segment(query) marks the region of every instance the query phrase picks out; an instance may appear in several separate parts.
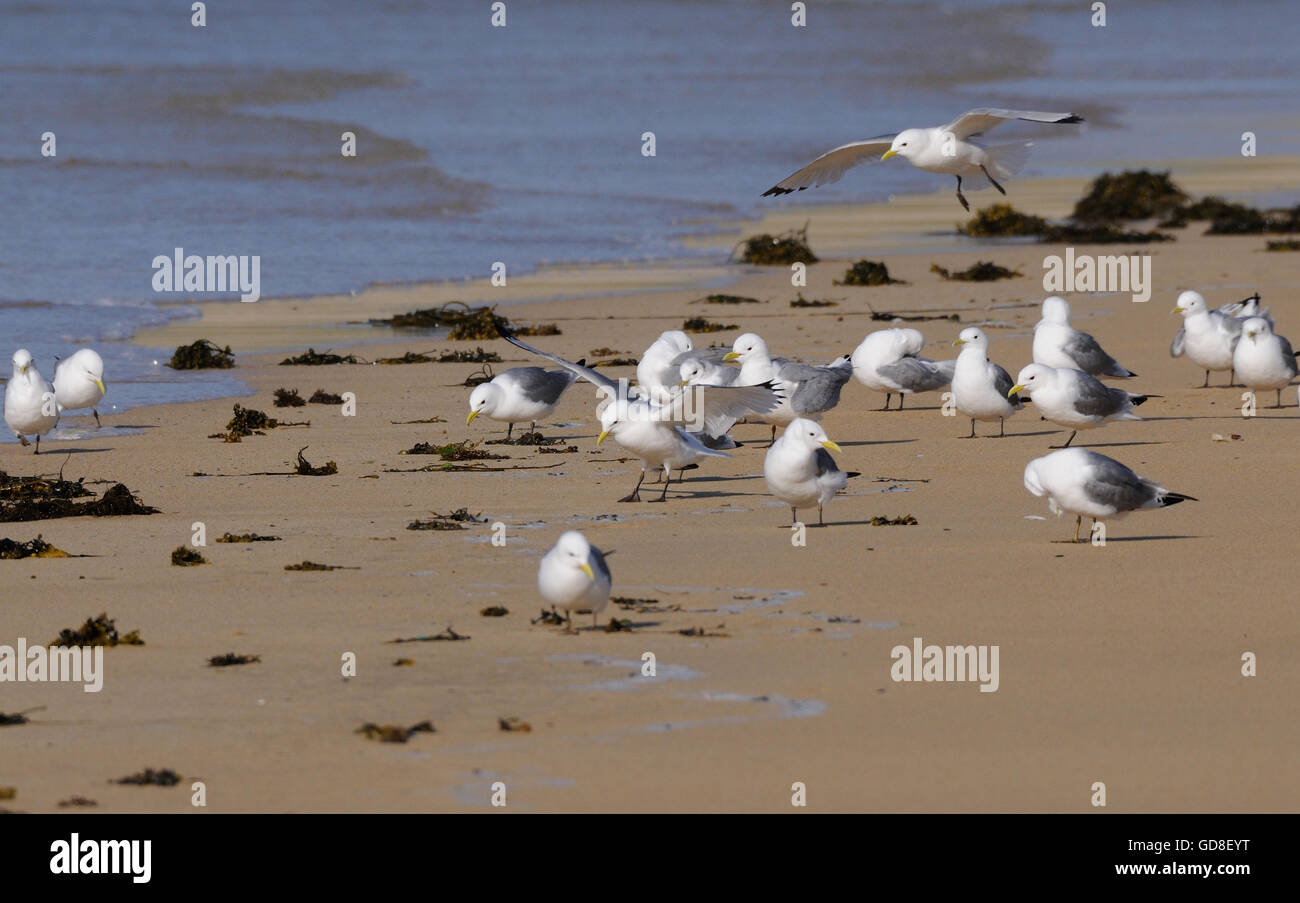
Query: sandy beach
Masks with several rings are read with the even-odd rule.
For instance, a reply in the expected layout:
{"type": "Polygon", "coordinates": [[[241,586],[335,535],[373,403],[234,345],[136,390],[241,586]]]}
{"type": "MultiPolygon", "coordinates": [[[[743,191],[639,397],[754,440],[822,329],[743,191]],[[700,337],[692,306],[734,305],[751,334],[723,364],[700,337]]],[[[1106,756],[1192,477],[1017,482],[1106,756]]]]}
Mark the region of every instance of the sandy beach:
{"type": "MultiPolygon", "coordinates": [[[[1202,370],[1169,354],[1177,292],[1196,287],[1214,306],[1259,291],[1286,335],[1300,323],[1300,255],[1263,252],[1264,236],[1208,237],[1197,222],[1163,245],[1076,247],[1077,254],[1152,254],[1153,298],[1137,305],[1125,294],[1071,295],[1075,323],[1139,375],[1123,388],[1155,394],[1136,422],[1115,423],[1075,440],[1199,501],[1110,523],[1105,547],[1059,544],[1074,528],[1022,487],[1024,465],[1069,435],[1027,409],[1007,422],[1007,438],[966,440],[967,419],[942,416],[938,395],[913,396],[903,412],[878,412],[884,398],[851,381],[824,423],[843,468],[860,472],[800,548],[791,545],[788,508],[768,495],[761,474],[767,426],[738,425],[732,458],[708,460],[659,504],[616,503],[635,483],[640,464],[613,441],[596,446],[595,393],[579,382],[542,430],[576,452],[492,444],[488,472],[418,472],[436,458],[400,454],[417,443],[499,439],[505,427],[483,418],[466,427],[469,364],[279,366],[279,360],[312,347],[377,357],[484,346],[513,366],[538,363],[503,341],[459,342],[362,325],[372,319],[455,300],[494,304],[515,323],[557,323],[563,334],[527,340],[573,361],[605,347],[634,358],[661,332],[699,315],[732,328],[695,338],[698,346],[757,331],[779,355],[823,363],[852,350],[886,313],[947,318],[919,322],[930,357],[951,358],[957,332],[974,323],[991,336],[991,357],[1014,374],[1029,361],[1045,257],[1063,246],[969,241],[951,234],[961,212],[946,189],[885,204],[793,209],[718,232],[715,263],[548,268],[497,287],[481,282],[379,287],[351,296],[204,304],[202,317],[139,333],[138,344],[168,348],[203,338],[232,347],[251,397],[132,409],[103,419],[139,434],[45,442],[40,458],[15,445],[0,445],[0,469],[14,476],[58,472],[99,492],[121,481],[159,515],[4,524],[0,536],[44,539],[78,558],[4,561],[0,636],[41,643],[103,611],[146,643],[107,649],[102,693],[63,683],[6,685],[0,711],[45,706],[25,725],[5,728],[0,784],[18,788],[10,808],[46,813],[74,795],[97,800],[96,812],[192,812],[190,783],[205,783],[208,812],[491,811],[492,784],[505,783],[509,811],[791,811],[792,783],[804,782],[811,812],[1090,812],[1094,781],[1106,783],[1108,812],[1294,811],[1299,794],[1300,679],[1293,585],[1296,387],[1283,391],[1284,408],[1241,417],[1241,389],[1201,388],[1202,370]],[[633,629],[609,633],[579,616],[577,636],[538,622],[537,560],[569,528],[613,553],[614,595],[656,602],[604,611],[633,629]],[[892,647],[924,643],[1000,646],[1000,686],[891,681],[892,647]],[[726,263],[727,247],[744,235],[803,225],[818,255],[802,294],[837,306],[792,310],[789,270],[726,263]],[[236,402],[309,427],[280,427],[233,444],[217,440],[236,402]],[[275,388],[356,394],[355,417],[326,405],[274,409],[275,388]],[[1020,271],[1021,277],[992,283],[943,282],[929,266],[961,269],[983,259],[1020,271]],[[882,260],[903,284],[868,288],[834,285],[858,257],[882,260]],[[412,725],[429,719],[437,729],[398,745],[357,734],[364,723],[412,725]],[[458,531],[408,531],[411,521],[463,508],[485,519],[458,531]],[[109,783],[148,767],[174,769],[184,779],[171,789],[109,783]],[[197,522],[206,526],[205,566],[173,567],[171,550],[189,543],[197,522]],[[301,448],[312,463],[337,462],[335,476],[288,476],[301,448]],[[279,543],[214,544],[224,532],[278,535],[279,543]],[[261,656],[258,663],[213,669],[206,659],[229,652],[261,656]],[[698,304],[711,291],[759,298],[760,304],[698,304]],[[318,574],[285,571],[304,559],[348,568],[318,574]],[[451,629],[468,641],[394,643],[451,629]],[[916,526],[872,526],[871,518],[907,516],[916,526]],[[1245,652],[1258,657],[1258,677],[1241,676],[1245,652]],[[507,733],[498,722],[514,717],[532,730],[507,733]],[[356,654],[356,677],[342,677],[344,654],[356,654]],[[654,653],[656,677],[641,676],[644,653],[654,653]]],[[[1166,164],[1189,193],[1292,191],[1296,159],[1166,164]]],[[[1087,179],[1016,182],[1016,209],[1062,217],[1087,179]]]]}

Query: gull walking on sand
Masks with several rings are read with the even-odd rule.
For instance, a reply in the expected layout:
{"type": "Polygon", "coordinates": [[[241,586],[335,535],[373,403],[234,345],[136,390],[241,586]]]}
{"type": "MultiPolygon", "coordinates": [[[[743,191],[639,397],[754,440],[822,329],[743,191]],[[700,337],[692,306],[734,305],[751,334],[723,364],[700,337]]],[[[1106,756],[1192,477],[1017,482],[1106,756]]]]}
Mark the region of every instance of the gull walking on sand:
{"type": "Polygon", "coordinates": [[[35,435],[35,454],[39,454],[40,437],[55,427],[59,418],[59,408],[54,390],[38,371],[28,350],[20,349],[12,356],[13,371],[4,393],[4,420],[23,446],[31,445],[26,436],[35,435]]]}
{"type": "Polygon", "coordinates": [[[869,333],[851,356],[854,376],[869,389],[886,394],[885,406],[880,410],[890,410],[890,400],[896,392],[900,398],[898,410],[903,410],[904,395],[920,392],[942,390],[952,382],[956,364],[954,360],[936,361],[918,356],[926,343],[921,331],[910,328],[891,328],[869,333]]]}
{"type": "Polygon", "coordinates": [[[592,545],[579,531],[568,531],[561,535],[555,546],[542,557],[538,570],[538,589],[544,600],[550,604],[553,612],[558,608],[566,612],[569,632],[574,632],[572,625],[572,614],[574,610],[590,611],[596,627],[598,614],[607,606],[612,586],[612,578],[604,552],[592,545]]]}
{"type": "Polygon", "coordinates": [[[1092,376],[1133,377],[1137,375],[1123,367],[1111,356],[1105,352],[1092,336],[1074,329],[1069,325],[1070,309],[1068,302],[1058,296],[1052,296],[1044,300],[1042,307],[1042,319],[1035,325],[1032,349],[1033,362],[1056,368],[1078,369],[1092,376]]]}
{"type": "Polygon", "coordinates": [[[1234,351],[1233,362],[1236,373],[1244,385],[1253,392],[1273,388],[1277,393],[1277,409],[1282,407],[1280,391],[1297,375],[1297,360],[1290,342],[1284,337],[1274,333],[1268,320],[1262,317],[1253,317],[1244,322],[1242,335],[1234,351]]]}
{"type": "Polygon", "coordinates": [[[858,472],[845,472],[838,468],[830,452],[841,452],[840,447],[828,438],[820,424],[804,418],[797,418],[790,422],[780,437],[773,442],[765,457],[764,476],[769,491],[777,498],[791,506],[792,524],[797,522],[797,508],[817,506],[819,517],[818,525],[823,526],[823,506],[846,486],[848,478],[859,476],[858,472]]]}
{"type": "Polygon", "coordinates": [[[971,141],[1008,121],[1019,120],[1050,124],[1082,123],[1084,119],[1076,114],[981,108],[968,111],[945,126],[911,129],[854,142],[830,150],[765,192],[762,196],[781,195],[838,181],[848,169],[861,164],[883,161],[899,155],[915,167],[926,171],[955,176],[957,183],[956,197],[966,211],[971,209],[961,189],[977,190],[992,186],[1005,196],[1006,192],[998,180],[1010,179],[1022,169],[1028,157],[1031,144],[1024,141],[1002,145],[987,146],[971,141]]]}
{"type": "Polygon", "coordinates": [[[1024,407],[1020,395],[1009,395],[1014,383],[1007,371],[989,360],[987,356],[989,341],[981,329],[970,327],[961,332],[953,345],[961,347],[956,362],[952,380],[953,399],[958,411],[971,419],[971,432],[967,438],[975,438],[975,422],[998,420],[1000,424],[999,438],[1004,437],[1005,419],[1024,407]]]}
{"type": "Polygon", "coordinates": [[[1165,507],[1195,498],[1166,490],[1158,484],[1140,476],[1118,461],[1085,449],[1076,448],[1057,451],[1029,462],[1024,473],[1024,486],[1036,497],[1048,496],[1050,510],[1059,516],[1063,512],[1076,514],[1076,527],[1073,542],[1078,542],[1082,516],[1091,516],[1094,526],[1098,520],[1119,519],[1134,510],[1165,507]]]}
{"type": "Polygon", "coordinates": [[[775,442],[777,425],[787,424],[799,417],[815,419],[838,404],[842,388],[852,375],[852,365],[848,355],[842,356],[826,366],[807,365],[779,357],[771,357],[767,344],[760,336],[750,333],[736,338],[731,351],[724,356],[723,361],[738,361],[741,365],[737,383],[741,385],[756,385],[771,382],[783,396],[780,406],[760,419],[772,425],[771,441],[775,442]]]}
{"type": "Polygon", "coordinates": [[[101,426],[97,406],[106,394],[106,388],[103,381],[104,363],[99,354],[92,349],[82,348],[66,359],[56,363],[52,387],[62,411],[72,411],[91,407],[97,426],[101,426]]]}
{"type": "Polygon", "coordinates": [[[567,370],[549,371],[539,367],[520,367],[510,369],[496,376],[490,381],[474,388],[469,397],[469,412],[466,423],[471,423],[481,414],[491,419],[509,423],[506,440],[510,439],[514,422],[531,422],[530,431],[535,431],[537,420],[550,416],[562,395],[577,378],[576,374],[567,370]]]}
{"type": "Polygon", "coordinates": [[[1097,428],[1113,420],[1141,420],[1131,410],[1155,395],[1138,395],[1102,384],[1099,380],[1079,370],[1049,367],[1039,364],[1030,364],[1021,370],[1007,396],[1022,394],[1028,396],[1043,419],[1072,428],[1073,432],[1062,448],[1067,448],[1080,430],[1097,428]]]}

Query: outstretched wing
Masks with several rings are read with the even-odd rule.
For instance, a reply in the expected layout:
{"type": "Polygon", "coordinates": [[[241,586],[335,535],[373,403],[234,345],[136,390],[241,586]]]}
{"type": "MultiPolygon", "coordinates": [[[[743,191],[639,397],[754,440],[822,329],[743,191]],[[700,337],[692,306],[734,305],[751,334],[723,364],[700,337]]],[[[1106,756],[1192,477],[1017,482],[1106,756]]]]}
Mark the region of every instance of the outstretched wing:
{"type": "Polygon", "coordinates": [[[1061,113],[983,108],[977,108],[964,113],[951,123],[944,127],[944,131],[952,133],[959,140],[971,138],[985,133],[1008,121],[1019,120],[1044,123],[1079,123],[1084,121],[1082,117],[1071,113],[1061,113]]]}
{"type": "Polygon", "coordinates": [[[531,346],[511,336],[503,335],[503,339],[521,349],[555,363],[581,378],[600,388],[617,391],[618,383],[611,379],[600,374],[595,370],[584,365],[575,363],[531,346]]]}
{"type": "Polygon", "coordinates": [[[848,169],[865,163],[878,162],[881,156],[890,149],[895,135],[890,134],[843,145],[825,153],[763,193],[763,197],[786,194],[838,181],[848,169]]]}

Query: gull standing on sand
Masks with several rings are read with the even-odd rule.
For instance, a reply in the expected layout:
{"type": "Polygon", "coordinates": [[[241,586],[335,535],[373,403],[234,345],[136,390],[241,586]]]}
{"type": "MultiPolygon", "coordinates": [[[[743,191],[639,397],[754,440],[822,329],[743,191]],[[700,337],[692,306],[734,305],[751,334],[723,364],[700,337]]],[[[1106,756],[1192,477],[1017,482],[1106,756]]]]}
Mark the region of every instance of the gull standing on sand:
{"type": "Polygon", "coordinates": [[[576,374],[567,370],[549,371],[539,367],[521,367],[510,369],[496,376],[490,381],[477,386],[470,394],[469,403],[470,410],[466,423],[471,424],[481,413],[493,420],[508,423],[507,441],[511,436],[514,422],[531,422],[530,431],[536,431],[536,420],[550,416],[562,395],[577,378],[576,374]]]}
{"type": "Polygon", "coordinates": [[[1013,380],[1005,369],[989,360],[987,355],[989,342],[984,333],[976,327],[969,327],[960,333],[953,345],[961,347],[952,378],[953,399],[958,411],[971,419],[971,432],[967,438],[975,438],[975,421],[1000,421],[999,437],[1004,437],[1005,419],[1024,407],[1019,394],[1013,396],[1009,394],[1013,386],[1013,380]]]}
{"type": "Polygon", "coordinates": [[[841,452],[840,447],[828,438],[820,424],[804,418],[796,418],[790,422],[780,437],[773,442],[765,457],[764,476],[768,489],[775,497],[791,506],[792,524],[797,522],[797,508],[817,506],[820,526],[824,525],[822,514],[823,505],[846,486],[848,478],[858,476],[858,472],[845,472],[838,469],[829,451],[841,452]]]}
{"type": "MultiPolygon", "coordinates": [[[[1223,307],[1210,312],[1203,296],[1194,291],[1185,291],[1180,294],[1172,313],[1182,314],[1183,322],[1170,347],[1170,356],[1177,357],[1185,354],[1195,363],[1206,370],[1203,388],[1208,388],[1211,371],[1233,370],[1233,353],[1240,338],[1244,321],[1226,312],[1223,307]]],[[[1229,385],[1234,381],[1230,374],[1229,385]]]]}
{"type": "Polygon", "coordinates": [[[106,394],[106,388],[103,381],[104,363],[99,354],[92,349],[82,348],[65,360],[57,362],[54,370],[53,387],[61,411],[71,411],[91,407],[97,426],[101,426],[97,406],[106,394]]]}
{"type": "Polygon", "coordinates": [[[997,180],[1008,179],[1018,173],[1027,160],[1031,143],[1023,141],[1004,145],[982,146],[968,140],[982,135],[1008,121],[1017,120],[1053,124],[1080,123],[1084,120],[1076,114],[981,108],[966,112],[944,127],[916,128],[851,143],[829,151],[765,192],[762,196],[781,195],[838,181],[848,169],[861,164],[881,161],[900,155],[918,169],[954,176],[957,181],[957,199],[968,212],[970,207],[962,191],[963,185],[973,191],[993,185],[1004,196],[1006,192],[997,180]]]}
{"type": "Polygon", "coordinates": [[[1244,322],[1242,335],[1234,351],[1233,362],[1237,376],[1251,392],[1273,388],[1277,393],[1277,409],[1282,407],[1280,392],[1281,388],[1287,386],[1297,374],[1297,361],[1290,342],[1284,337],[1274,333],[1268,320],[1262,317],[1253,317],[1244,322]]]}
{"type": "Polygon", "coordinates": [[[39,373],[28,350],[20,349],[12,357],[13,372],[5,390],[4,401],[4,420],[24,447],[30,445],[26,435],[35,435],[35,454],[39,454],[40,436],[57,426],[59,416],[59,408],[55,394],[49,383],[39,373]]]}
{"type": "Polygon", "coordinates": [[[1077,514],[1074,542],[1078,542],[1082,515],[1091,516],[1094,526],[1098,520],[1122,518],[1129,512],[1141,509],[1165,507],[1195,498],[1166,490],[1157,483],[1141,477],[1118,461],[1085,449],[1076,448],[1057,451],[1029,462],[1024,473],[1024,486],[1036,497],[1048,496],[1050,510],[1059,516],[1063,512],[1077,514]]]}
{"type": "Polygon", "coordinates": [[[926,343],[921,331],[910,328],[888,328],[868,334],[851,356],[854,376],[869,389],[886,394],[885,406],[880,410],[890,410],[890,401],[893,394],[898,393],[901,401],[897,410],[902,410],[904,395],[919,392],[942,390],[952,382],[956,360],[936,361],[918,356],[926,343]]]}
{"type": "Polygon", "coordinates": [[[555,546],[544,555],[539,564],[537,581],[540,594],[551,605],[553,613],[557,607],[566,611],[569,632],[575,632],[572,627],[572,611],[577,610],[588,610],[592,613],[594,629],[597,616],[608,604],[613,580],[603,552],[594,546],[578,531],[568,531],[561,535],[555,546]]]}
{"type": "Polygon", "coordinates": [[[1055,368],[1077,369],[1094,376],[1133,377],[1137,375],[1118,364],[1116,360],[1103,350],[1097,341],[1090,335],[1074,329],[1069,325],[1070,309],[1068,302],[1058,296],[1051,296],[1042,303],[1042,319],[1035,325],[1032,352],[1032,362],[1055,368]]]}
{"type": "Polygon", "coordinates": [[[1021,370],[1007,396],[1023,393],[1028,396],[1043,419],[1071,428],[1073,432],[1062,448],[1067,448],[1080,430],[1099,427],[1112,420],[1141,420],[1131,410],[1154,396],[1133,394],[1121,389],[1106,386],[1090,375],[1078,370],[1031,364],[1021,370]]]}
{"type": "Polygon", "coordinates": [[[772,425],[772,443],[776,438],[776,425],[787,424],[799,417],[815,419],[838,404],[842,388],[852,375],[852,365],[848,355],[842,356],[826,366],[811,366],[780,358],[771,358],[767,343],[758,335],[750,333],[735,339],[732,351],[724,356],[723,361],[738,361],[741,365],[737,383],[741,385],[756,385],[772,382],[783,397],[780,406],[760,419],[772,425]]]}

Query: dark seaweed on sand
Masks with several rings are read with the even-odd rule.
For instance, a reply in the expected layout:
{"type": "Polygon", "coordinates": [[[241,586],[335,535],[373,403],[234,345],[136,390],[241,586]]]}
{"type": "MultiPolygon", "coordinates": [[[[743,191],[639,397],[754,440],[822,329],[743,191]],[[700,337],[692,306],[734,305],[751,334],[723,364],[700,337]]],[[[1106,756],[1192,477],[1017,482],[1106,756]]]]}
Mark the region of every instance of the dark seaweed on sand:
{"type": "Polygon", "coordinates": [[[107,618],[106,613],[102,613],[96,617],[90,618],[78,629],[63,629],[57,637],[49,642],[48,646],[95,646],[144,645],[144,641],[140,638],[138,630],[134,630],[123,636],[116,630],[115,620],[107,618]]]}
{"type": "Polygon", "coordinates": [[[343,404],[344,400],[342,396],[324,392],[324,391],[318,388],[308,400],[309,403],[315,404],[338,405],[343,404]]]}
{"type": "Polygon", "coordinates": [[[723,324],[708,320],[702,317],[694,317],[685,320],[682,326],[682,330],[689,333],[708,333],[734,330],[740,328],[735,324],[723,324]]]}
{"type": "Polygon", "coordinates": [[[1177,210],[1188,200],[1187,195],[1171,180],[1169,172],[1151,172],[1144,169],[1115,174],[1103,173],[1092,181],[1084,195],[1076,202],[1071,217],[1076,223],[1101,224],[1165,217],[1177,210]]]}
{"type": "Polygon", "coordinates": [[[698,303],[715,304],[754,304],[763,303],[758,299],[746,296],[742,296],[726,294],[710,294],[710,295],[692,302],[692,304],[698,303]]]}
{"type": "Polygon", "coordinates": [[[485,363],[480,368],[469,375],[461,385],[472,388],[491,381],[494,377],[493,369],[489,364],[485,363]]]}
{"type": "Polygon", "coordinates": [[[891,278],[885,263],[863,259],[854,263],[846,272],[843,278],[833,284],[840,285],[873,286],[896,284],[907,284],[903,281],[891,278]]]}
{"type": "Polygon", "coordinates": [[[218,543],[249,543],[260,542],[281,541],[281,538],[277,536],[265,536],[254,533],[238,534],[234,534],[227,532],[214,541],[218,543]]]}
{"type": "Polygon", "coordinates": [[[91,496],[92,492],[84,487],[81,479],[75,482],[67,481],[60,478],[30,477],[12,477],[0,470],[0,503],[12,501],[38,500],[58,498],[67,499],[91,496]]]}
{"type": "Polygon", "coordinates": [[[443,352],[437,359],[439,363],[495,363],[503,361],[498,353],[486,351],[479,346],[474,351],[462,350],[455,350],[443,352]]]}
{"type": "MultiPolygon", "coordinates": [[[[53,496],[49,497],[24,493],[15,501],[6,500],[0,493],[0,522],[20,522],[68,517],[91,516],[95,517],[157,514],[157,509],[142,505],[123,484],[116,484],[106,491],[101,499],[89,502],[75,503],[62,494],[68,484],[57,480],[58,485],[52,486],[53,496]]],[[[25,489],[31,489],[30,483],[25,489]]]]}
{"type": "Polygon", "coordinates": [[[391,644],[399,644],[415,642],[458,641],[466,641],[471,639],[470,636],[457,633],[450,625],[442,633],[433,635],[427,635],[403,638],[397,638],[387,642],[391,644]]]}
{"type": "Polygon", "coordinates": [[[320,466],[313,466],[304,458],[303,453],[310,446],[306,446],[299,450],[297,456],[296,471],[297,475],[312,476],[334,475],[338,473],[337,463],[331,460],[320,466]]]}
{"type": "Polygon", "coordinates": [[[113,781],[113,783],[124,785],[153,786],[169,787],[178,784],[182,779],[181,775],[170,769],[163,769],[155,770],[151,768],[147,768],[142,771],[113,781]]]}
{"type": "Polygon", "coordinates": [[[996,204],[978,211],[966,224],[958,224],[958,232],[974,237],[1033,237],[1044,243],[1069,242],[1107,244],[1112,243],[1133,244],[1171,241],[1172,237],[1156,231],[1131,230],[1109,223],[1098,222],[1053,224],[1040,217],[1018,212],[1010,204],[996,204]]]}
{"type": "Polygon", "coordinates": [[[305,560],[297,564],[286,565],[283,570],[290,571],[308,572],[311,571],[330,571],[344,569],[360,570],[360,567],[340,566],[323,564],[305,560]]]}
{"type": "Polygon", "coordinates": [[[740,249],[740,262],[753,265],[774,266],[787,266],[797,262],[814,265],[819,259],[810,248],[807,238],[807,224],[801,229],[788,231],[775,236],[765,233],[750,237],[737,244],[730,255],[735,258],[736,250],[740,249]]]}
{"type": "Polygon", "coordinates": [[[307,402],[301,398],[297,389],[289,389],[279,388],[274,391],[274,405],[277,407],[298,407],[305,406],[307,402]]]}
{"type": "Polygon", "coordinates": [[[874,525],[918,525],[918,521],[913,515],[906,515],[894,518],[890,518],[882,516],[872,516],[870,523],[874,525]]]}
{"type": "Polygon", "coordinates": [[[39,533],[36,538],[25,542],[20,542],[6,538],[0,538],[0,560],[15,560],[27,558],[65,558],[69,557],[67,553],[44,541],[39,533]]]}
{"type": "Polygon", "coordinates": [[[235,356],[230,347],[220,348],[206,339],[201,339],[187,346],[178,346],[168,364],[169,367],[176,370],[204,369],[227,369],[235,367],[235,356]]]}
{"type": "Polygon", "coordinates": [[[682,629],[677,631],[680,635],[688,637],[713,638],[726,638],[730,636],[719,629],[726,625],[720,624],[715,628],[711,629],[696,627],[682,629]]]}
{"type": "Polygon", "coordinates": [[[431,722],[426,720],[409,727],[403,727],[395,725],[381,725],[368,722],[357,729],[354,733],[363,734],[369,739],[393,743],[406,743],[414,734],[425,732],[432,733],[437,731],[431,722]]]}
{"type": "Polygon", "coordinates": [[[187,567],[208,564],[207,560],[198,552],[184,546],[178,546],[171,554],[171,565],[176,566],[187,567]]]}
{"type": "Polygon", "coordinates": [[[508,609],[503,606],[489,606],[480,610],[480,615],[486,617],[503,617],[509,614],[508,609]]]}
{"type": "Polygon", "coordinates": [[[231,652],[224,655],[213,656],[208,659],[208,665],[211,667],[223,667],[248,664],[251,663],[259,663],[261,660],[259,655],[242,655],[231,652]]]}
{"type": "Polygon", "coordinates": [[[451,443],[441,446],[435,446],[430,443],[418,443],[410,449],[398,453],[405,455],[437,455],[446,461],[485,460],[494,460],[509,459],[504,455],[498,455],[478,449],[479,443],[465,440],[459,443],[451,443]]]}
{"type": "Polygon", "coordinates": [[[353,354],[343,355],[335,354],[329,351],[320,354],[310,347],[307,352],[287,358],[279,363],[283,366],[301,365],[312,366],[344,364],[357,364],[364,362],[353,354]]]}
{"type": "Polygon", "coordinates": [[[37,706],[20,712],[10,713],[0,712],[0,726],[14,726],[29,723],[29,719],[26,716],[30,713],[43,710],[46,706],[37,706]]]}
{"type": "Polygon", "coordinates": [[[622,619],[611,617],[605,627],[603,628],[605,632],[633,632],[633,622],[629,619],[622,619]]]}
{"type": "Polygon", "coordinates": [[[80,795],[75,795],[67,799],[59,801],[58,805],[60,808],[75,807],[91,807],[99,805],[97,801],[80,795]]]}
{"type": "Polygon", "coordinates": [[[990,261],[979,261],[966,269],[959,271],[951,271],[934,263],[930,266],[930,271],[935,273],[945,280],[977,282],[994,281],[1002,279],[1019,277],[1023,273],[997,265],[990,261]]]}
{"type": "Polygon", "coordinates": [[[464,523],[484,523],[488,520],[477,514],[471,514],[467,508],[460,508],[448,514],[433,513],[432,517],[427,520],[417,520],[410,523],[406,529],[411,530],[465,530],[464,523]]]}
{"type": "Polygon", "coordinates": [[[805,299],[800,291],[795,298],[788,303],[791,308],[820,308],[837,306],[838,302],[829,300],[813,299],[805,299]]]}
{"type": "Polygon", "coordinates": [[[396,365],[426,363],[433,363],[435,360],[430,353],[419,353],[407,351],[401,357],[390,357],[377,359],[375,363],[381,365],[396,365]]]}
{"type": "Polygon", "coordinates": [[[1300,251],[1300,240],[1282,240],[1278,241],[1268,241],[1265,250],[1269,252],[1277,252],[1300,251]]]}
{"type": "Polygon", "coordinates": [[[505,732],[532,732],[531,724],[522,720],[517,717],[511,716],[498,719],[499,729],[505,732]]]}
{"type": "Polygon", "coordinates": [[[1044,218],[1018,212],[1009,204],[996,204],[979,210],[967,223],[958,225],[958,231],[973,237],[1041,237],[1047,231],[1049,224],[1044,218]]]}

